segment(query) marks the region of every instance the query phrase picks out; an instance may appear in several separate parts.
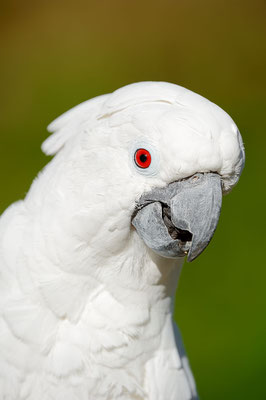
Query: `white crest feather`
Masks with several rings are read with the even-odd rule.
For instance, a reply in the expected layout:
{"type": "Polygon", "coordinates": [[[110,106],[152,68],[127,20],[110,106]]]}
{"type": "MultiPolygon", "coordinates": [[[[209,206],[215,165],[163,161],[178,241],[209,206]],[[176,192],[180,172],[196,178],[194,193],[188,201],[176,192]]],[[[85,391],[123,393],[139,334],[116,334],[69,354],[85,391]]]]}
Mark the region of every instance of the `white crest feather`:
{"type": "Polygon", "coordinates": [[[42,150],[45,154],[50,156],[56,154],[65,144],[72,136],[76,134],[81,123],[87,120],[95,118],[99,113],[100,108],[109,95],[102,95],[95,98],[86,101],[74,107],[63,114],[54,120],[47,128],[48,132],[54,133],[44,141],[42,145],[42,150]]]}

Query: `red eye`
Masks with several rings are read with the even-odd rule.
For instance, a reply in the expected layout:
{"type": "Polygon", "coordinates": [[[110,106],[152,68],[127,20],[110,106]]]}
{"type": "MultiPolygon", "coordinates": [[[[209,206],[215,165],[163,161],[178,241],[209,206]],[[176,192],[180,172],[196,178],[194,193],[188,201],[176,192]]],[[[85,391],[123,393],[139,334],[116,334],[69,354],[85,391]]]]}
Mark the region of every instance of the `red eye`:
{"type": "Polygon", "coordinates": [[[135,162],[137,166],[144,169],[149,167],[151,163],[151,155],[149,151],[143,148],[139,148],[141,149],[137,149],[135,153],[135,162]]]}

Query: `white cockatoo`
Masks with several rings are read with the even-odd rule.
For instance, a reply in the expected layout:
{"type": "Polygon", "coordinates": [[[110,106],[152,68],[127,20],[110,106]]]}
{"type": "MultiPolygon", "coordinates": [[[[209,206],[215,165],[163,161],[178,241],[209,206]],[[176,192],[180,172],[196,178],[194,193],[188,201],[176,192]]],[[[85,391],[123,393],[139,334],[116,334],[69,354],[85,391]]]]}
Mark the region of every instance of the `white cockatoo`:
{"type": "Polygon", "coordinates": [[[177,328],[172,319],[175,292],[184,257],[191,261],[201,253],[210,241],[218,222],[222,194],[229,192],[239,179],[244,163],[244,150],[240,134],[234,122],[222,109],[199,95],[177,85],[161,82],[143,82],[126,86],[112,93],[85,102],[56,119],[48,128],[54,134],[43,143],[43,152],[55,156],[34,181],[25,199],[10,206],[1,217],[0,224],[0,400],[188,400],[197,398],[195,385],[177,328]]]}

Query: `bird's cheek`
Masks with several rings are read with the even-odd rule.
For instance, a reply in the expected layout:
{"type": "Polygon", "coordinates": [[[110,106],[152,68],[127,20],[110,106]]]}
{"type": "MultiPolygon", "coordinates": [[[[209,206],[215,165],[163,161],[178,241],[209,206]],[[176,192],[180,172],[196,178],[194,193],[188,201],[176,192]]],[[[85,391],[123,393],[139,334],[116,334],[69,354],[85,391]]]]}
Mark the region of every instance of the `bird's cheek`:
{"type": "Polygon", "coordinates": [[[117,229],[108,235],[105,242],[104,247],[105,251],[106,251],[112,254],[117,254],[121,252],[126,247],[126,243],[128,240],[130,231],[129,230],[124,228],[125,229],[119,230],[117,229]]]}
{"type": "Polygon", "coordinates": [[[124,250],[126,244],[129,239],[131,226],[131,216],[128,210],[121,210],[120,208],[120,212],[114,212],[101,223],[100,229],[95,236],[91,239],[91,245],[95,248],[99,249],[102,255],[106,254],[108,255],[113,254],[117,254],[124,250]]]}

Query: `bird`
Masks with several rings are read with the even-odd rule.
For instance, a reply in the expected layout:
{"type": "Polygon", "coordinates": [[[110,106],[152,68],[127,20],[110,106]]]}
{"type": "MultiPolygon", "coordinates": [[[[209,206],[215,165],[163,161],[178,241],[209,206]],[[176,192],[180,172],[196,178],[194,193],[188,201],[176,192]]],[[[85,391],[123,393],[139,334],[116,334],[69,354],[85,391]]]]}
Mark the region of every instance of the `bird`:
{"type": "Polygon", "coordinates": [[[223,195],[229,193],[238,181],[244,166],[245,158],[243,142],[237,126],[228,114],[215,104],[198,94],[172,83],[151,81],[134,83],[84,102],[63,114],[48,126],[48,130],[51,134],[42,145],[43,152],[52,158],[34,180],[25,198],[9,206],[0,217],[0,400],[183,400],[198,399],[196,386],[179,330],[173,318],[176,288],[184,260],[191,262],[206,248],[212,237],[218,223],[223,195]]]}

